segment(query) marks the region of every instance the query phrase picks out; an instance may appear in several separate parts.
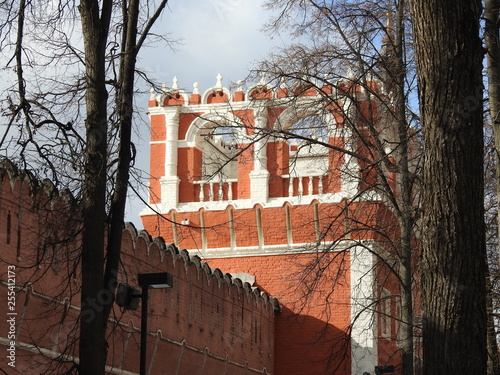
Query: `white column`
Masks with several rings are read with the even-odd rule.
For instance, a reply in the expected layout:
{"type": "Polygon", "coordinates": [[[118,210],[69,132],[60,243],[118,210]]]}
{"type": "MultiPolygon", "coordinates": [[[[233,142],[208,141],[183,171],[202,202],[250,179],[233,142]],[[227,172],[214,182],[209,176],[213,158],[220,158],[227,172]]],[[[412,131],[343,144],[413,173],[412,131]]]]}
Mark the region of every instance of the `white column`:
{"type": "MultiPolygon", "coordinates": [[[[341,189],[344,194],[344,196],[349,197],[355,196],[358,192],[358,188],[361,178],[359,163],[353,156],[346,154],[344,156],[344,163],[341,167],[341,189]]],[[[344,141],[344,147],[349,151],[356,152],[356,146],[355,144],[356,140],[348,126],[341,129],[330,130],[330,136],[342,136],[344,141]]],[[[345,116],[349,116],[353,121],[355,117],[355,106],[350,99],[346,99],[344,105],[344,110],[345,116]]]]}
{"type": "Polygon", "coordinates": [[[179,119],[179,109],[176,105],[168,108],[167,112],[165,113],[166,121],[166,138],[165,161],[165,175],[160,179],[162,204],[166,206],[166,209],[177,207],[178,201],[180,180],[177,175],[178,157],[178,141],[179,119]]]}
{"type": "Polygon", "coordinates": [[[253,145],[254,149],[254,169],[250,172],[251,194],[252,200],[260,202],[267,202],[268,198],[269,185],[269,173],[267,169],[267,138],[262,137],[264,133],[259,130],[261,129],[265,129],[267,125],[267,107],[256,109],[255,121],[256,135],[257,138],[253,145]]]}
{"type": "Polygon", "coordinates": [[[264,172],[268,172],[267,169],[267,138],[263,139],[261,135],[256,135],[259,137],[254,144],[254,171],[264,172]]]}
{"type": "Polygon", "coordinates": [[[350,259],[351,307],[351,323],[354,321],[351,332],[351,374],[361,375],[365,372],[372,373],[378,361],[377,332],[378,328],[374,309],[375,291],[375,266],[374,257],[365,247],[353,247],[350,251],[350,259]]]}

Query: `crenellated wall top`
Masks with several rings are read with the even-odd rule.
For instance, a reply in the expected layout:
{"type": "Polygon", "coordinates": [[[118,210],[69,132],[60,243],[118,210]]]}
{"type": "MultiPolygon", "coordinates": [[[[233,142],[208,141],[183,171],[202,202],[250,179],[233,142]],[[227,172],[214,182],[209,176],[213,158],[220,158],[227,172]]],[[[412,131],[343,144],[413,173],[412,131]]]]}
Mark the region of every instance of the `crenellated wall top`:
{"type": "MultiPolygon", "coordinates": [[[[216,78],[216,83],[201,94],[198,82],[194,82],[192,92],[189,92],[179,87],[177,76],[173,78],[171,87],[167,87],[166,83],[162,83],[162,87],[159,92],[153,87],[150,91],[150,98],[148,104],[149,108],[182,105],[190,105],[243,102],[245,101],[288,98],[300,96],[305,97],[311,97],[325,95],[331,95],[338,91],[333,85],[321,82],[314,84],[306,84],[299,80],[291,85],[287,85],[284,80],[280,80],[278,84],[273,85],[266,80],[266,75],[261,73],[259,82],[250,86],[246,89],[243,81],[238,81],[233,92],[222,84],[223,76],[219,73],[216,78]]],[[[334,86],[341,87],[344,93],[348,87],[350,91],[358,92],[364,90],[361,86],[352,82],[347,81],[343,83],[334,86]]],[[[381,84],[375,81],[369,82],[367,86],[376,91],[381,84]]],[[[323,81],[328,82],[327,78],[323,81]]]]}
{"type": "MultiPolygon", "coordinates": [[[[29,238],[34,233],[43,233],[45,229],[41,228],[39,232],[34,232],[32,226],[34,222],[41,223],[37,210],[42,210],[46,213],[57,206],[57,212],[67,211],[67,216],[78,217],[78,201],[69,190],[58,190],[51,181],[47,179],[39,180],[29,171],[19,169],[9,159],[0,159],[0,223],[0,240],[6,246],[2,246],[2,260],[19,264],[33,260],[33,256],[26,251],[37,251],[33,247],[34,240],[29,238]],[[7,216],[18,218],[11,224],[7,224],[7,216]],[[17,243],[30,244],[26,246],[16,246],[17,243]],[[13,236],[18,236],[22,241],[14,240],[13,236]],[[15,224],[20,229],[16,230],[11,229],[15,224]],[[37,205],[41,200],[44,205],[37,205]]],[[[122,238],[122,250],[124,257],[130,259],[130,264],[137,268],[139,263],[157,268],[166,268],[160,264],[169,264],[176,268],[180,264],[185,270],[186,275],[194,275],[199,279],[203,276],[209,285],[214,282],[220,286],[226,284],[230,295],[233,288],[241,295],[245,295],[249,299],[254,298],[257,303],[264,303],[267,309],[271,311],[279,311],[279,304],[277,300],[249,284],[218,269],[213,269],[197,255],[191,255],[185,250],[180,250],[173,244],[165,243],[164,239],[160,237],[153,238],[146,230],[137,231],[132,223],[125,223],[122,238]]]]}
{"type": "Polygon", "coordinates": [[[4,158],[0,158],[0,175],[7,175],[10,184],[11,192],[16,188],[16,184],[20,184],[23,188],[27,188],[30,195],[31,195],[43,192],[51,199],[62,198],[67,201],[73,203],[75,199],[69,190],[65,189],[60,190],[56,188],[52,181],[46,179],[38,180],[30,170],[19,170],[14,163],[8,159],[4,158]]]}
{"type": "Polygon", "coordinates": [[[131,252],[136,252],[139,239],[143,239],[147,248],[146,253],[148,257],[158,257],[163,262],[167,256],[176,267],[179,262],[185,267],[186,273],[195,272],[198,277],[204,276],[209,283],[216,281],[217,285],[226,284],[228,288],[235,288],[238,294],[246,296],[249,299],[253,298],[257,301],[261,301],[271,308],[275,312],[280,312],[280,306],[277,299],[260,290],[249,283],[238,278],[229,273],[225,273],[217,268],[213,269],[197,255],[190,255],[187,250],[179,250],[174,244],[165,242],[163,238],[159,237],[152,238],[146,230],[137,231],[132,223],[126,223],[124,230],[124,237],[129,236],[134,246],[131,252]]]}

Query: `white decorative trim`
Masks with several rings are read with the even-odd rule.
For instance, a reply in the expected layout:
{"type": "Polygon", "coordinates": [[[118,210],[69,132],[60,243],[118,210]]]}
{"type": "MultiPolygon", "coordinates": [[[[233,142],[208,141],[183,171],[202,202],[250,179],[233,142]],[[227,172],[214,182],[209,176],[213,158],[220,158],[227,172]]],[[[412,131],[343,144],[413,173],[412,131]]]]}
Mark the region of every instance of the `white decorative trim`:
{"type": "Polygon", "coordinates": [[[271,85],[267,84],[263,84],[259,83],[259,84],[251,86],[246,92],[245,95],[245,97],[253,100],[260,100],[258,99],[254,99],[249,95],[251,95],[253,91],[263,88],[267,89],[271,95],[271,98],[269,99],[274,99],[276,98],[276,94],[271,85]]]}
{"type": "MultiPolygon", "coordinates": [[[[226,258],[261,256],[289,255],[294,254],[310,254],[319,251],[316,244],[308,243],[297,243],[299,244],[287,245],[265,245],[261,247],[255,246],[228,248],[230,247],[222,248],[194,249],[188,249],[187,251],[192,255],[197,255],[203,259],[226,258]]],[[[336,244],[334,251],[344,251],[346,244],[336,244]]],[[[323,243],[319,246],[324,247],[331,245],[331,243],[327,244],[323,243]]]]}
{"type": "Polygon", "coordinates": [[[176,207],[178,204],[179,191],[180,179],[176,176],[165,176],[160,178],[161,196],[161,200],[163,205],[172,207],[176,207]]]}
{"type": "MultiPolygon", "coordinates": [[[[201,98],[201,103],[206,104],[207,104],[207,100],[209,96],[210,95],[217,92],[222,92],[227,95],[228,101],[232,101],[232,95],[229,89],[223,86],[222,81],[223,77],[219,72],[216,78],[216,84],[210,88],[205,91],[201,98]]],[[[226,103],[222,103],[222,104],[227,105],[226,103]]]]}
{"type": "Polygon", "coordinates": [[[190,125],[186,133],[184,141],[180,141],[179,147],[193,147],[196,143],[196,136],[199,134],[200,130],[207,126],[207,124],[213,124],[231,126],[235,126],[238,141],[244,140],[247,136],[240,118],[236,116],[232,113],[227,111],[227,106],[225,111],[205,113],[194,120],[190,125]]]}
{"type": "Polygon", "coordinates": [[[307,100],[303,101],[298,101],[284,110],[278,117],[275,122],[275,129],[279,130],[282,129],[288,129],[296,122],[301,119],[311,116],[319,116],[328,126],[329,132],[336,127],[336,122],[334,116],[323,105],[319,104],[315,101],[307,100]]]}
{"type": "MultiPolygon", "coordinates": [[[[199,113],[225,113],[229,111],[242,110],[254,110],[257,104],[255,100],[245,100],[232,102],[234,101],[219,103],[206,103],[202,102],[199,104],[186,104],[179,106],[163,106],[149,107],[149,114],[162,114],[175,108],[179,108],[181,112],[186,114],[199,113]]],[[[304,97],[295,99],[294,106],[304,109],[310,107],[311,109],[315,108],[315,112],[311,110],[309,115],[317,115],[324,112],[329,113],[323,106],[317,105],[318,101],[318,96],[314,97],[304,97]]],[[[282,106],[290,108],[290,98],[276,98],[272,100],[272,106],[277,107],[282,106]]],[[[214,89],[211,88],[206,91],[212,93],[214,89]]]]}
{"type": "Polygon", "coordinates": [[[308,205],[316,200],[320,203],[338,203],[347,197],[344,193],[331,193],[329,194],[300,196],[271,198],[266,202],[261,202],[257,200],[249,199],[241,199],[229,201],[196,202],[180,203],[176,206],[169,206],[162,204],[152,204],[150,209],[148,206],[139,213],[140,216],[154,215],[158,213],[163,214],[167,214],[172,208],[180,212],[196,212],[203,208],[207,211],[218,211],[225,210],[230,204],[236,209],[251,209],[257,204],[261,204],[263,208],[272,208],[281,207],[288,203],[295,205],[308,205]]]}
{"type": "MultiPolygon", "coordinates": [[[[200,202],[194,202],[180,203],[176,206],[172,206],[164,204],[152,204],[148,207],[144,208],[138,215],[143,216],[161,214],[167,214],[173,209],[179,212],[196,212],[203,208],[207,211],[223,211],[230,205],[236,209],[251,209],[257,204],[261,204],[263,208],[273,208],[282,207],[287,203],[294,205],[308,205],[317,200],[321,204],[326,204],[339,203],[344,199],[350,199],[353,195],[346,195],[350,192],[341,192],[337,193],[333,193],[287,197],[270,198],[267,202],[263,202],[252,199],[243,199],[224,201],[200,202]]],[[[381,197],[375,192],[364,192],[362,202],[380,201],[381,197]]]]}

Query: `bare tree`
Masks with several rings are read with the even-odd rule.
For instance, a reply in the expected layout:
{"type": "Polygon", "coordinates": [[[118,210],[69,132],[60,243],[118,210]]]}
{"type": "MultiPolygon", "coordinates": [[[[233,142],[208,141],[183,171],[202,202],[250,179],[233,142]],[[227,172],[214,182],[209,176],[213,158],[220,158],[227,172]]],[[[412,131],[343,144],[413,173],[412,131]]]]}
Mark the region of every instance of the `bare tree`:
{"type": "MultiPolygon", "coordinates": [[[[419,167],[418,116],[412,111],[411,97],[415,95],[415,76],[408,4],[404,1],[364,2],[337,1],[333,2],[285,0],[267,3],[269,7],[278,11],[278,17],[269,23],[270,31],[292,30],[292,34],[305,42],[288,47],[263,64],[261,70],[273,79],[278,87],[285,82],[295,86],[297,97],[303,96],[308,89],[314,88],[323,94],[318,104],[328,108],[335,107],[341,114],[357,145],[354,149],[341,148],[340,152],[361,165],[363,192],[353,198],[351,209],[370,192],[376,192],[394,215],[398,233],[396,238],[389,233],[395,228],[387,222],[391,229],[368,222],[356,221],[356,214],[351,218],[353,224],[347,231],[365,230],[376,234],[386,242],[386,248],[376,253],[378,267],[386,268],[400,286],[397,292],[389,298],[401,300],[400,340],[403,374],[414,374],[414,333],[415,325],[413,296],[415,292],[414,270],[417,256],[415,237],[419,208],[419,194],[416,188],[419,167]],[[347,102],[352,106],[338,106],[347,102]]],[[[288,129],[278,132],[273,132],[273,136],[300,139],[319,144],[317,137],[305,136],[295,129],[288,129]]],[[[333,246],[317,248],[327,259],[328,253],[346,237],[346,232],[332,240],[333,246]]],[[[330,226],[321,238],[333,238],[328,233],[346,217],[332,217],[330,226]]],[[[312,272],[312,286],[319,282],[316,277],[322,273],[312,272]]],[[[321,262],[313,262],[310,266],[317,271],[322,267],[321,262]]]]}
{"type": "Polygon", "coordinates": [[[6,153],[17,153],[24,166],[35,165],[58,184],[69,184],[81,199],[82,224],[81,270],[82,274],[80,332],[78,373],[83,374],[104,374],[106,359],[106,330],[113,299],[118,271],[125,204],[130,170],[133,160],[131,136],[137,55],[169,0],[142,3],[138,0],[116,2],[112,1],[81,0],[76,14],[72,1],[42,1],[35,3],[23,0],[18,3],[1,3],[7,21],[0,26],[3,46],[13,54],[6,66],[12,66],[16,76],[12,94],[7,98],[6,107],[9,111],[7,130],[0,144],[6,153]],[[7,133],[17,125],[21,135],[14,135],[15,141],[8,143],[7,133]],[[79,31],[83,36],[83,47],[77,36],[79,31]],[[12,21],[17,21],[17,27],[12,26],[12,21]],[[80,124],[83,118],[86,126],[80,124]]]}
{"type": "Polygon", "coordinates": [[[421,272],[422,283],[424,373],[429,374],[486,373],[486,311],[485,288],[485,241],[483,197],[483,172],[482,59],[483,55],[479,31],[479,20],[482,9],[480,1],[426,1],[418,0],[412,2],[412,16],[415,39],[419,86],[419,94],[424,141],[422,261],[421,272]]]}

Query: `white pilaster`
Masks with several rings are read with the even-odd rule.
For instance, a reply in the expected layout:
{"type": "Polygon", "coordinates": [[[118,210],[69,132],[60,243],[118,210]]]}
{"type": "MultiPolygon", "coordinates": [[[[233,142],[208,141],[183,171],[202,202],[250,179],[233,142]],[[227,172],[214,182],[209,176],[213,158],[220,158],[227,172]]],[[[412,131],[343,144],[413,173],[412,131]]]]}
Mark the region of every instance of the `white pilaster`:
{"type": "Polygon", "coordinates": [[[375,272],[374,257],[366,248],[360,247],[353,247],[350,252],[350,258],[351,306],[351,321],[353,325],[351,332],[351,375],[361,375],[365,372],[372,373],[378,361],[377,334],[377,325],[373,302],[375,299],[375,272]]]}
{"type": "Polygon", "coordinates": [[[252,200],[265,203],[268,199],[269,181],[269,173],[267,169],[267,139],[263,137],[264,133],[260,129],[265,129],[267,125],[267,111],[266,107],[262,107],[256,110],[255,121],[255,127],[256,139],[254,145],[254,170],[250,172],[250,180],[251,196],[252,200]]]}
{"type": "Polygon", "coordinates": [[[180,179],[176,176],[165,176],[161,178],[160,177],[161,194],[163,210],[164,212],[168,212],[171,209],[177,207],[179,200],[179,191],[180,179]]]}
{"type": "Polygon", "coordinates": [[[177,175],[178,159],[178,141],[179,119],[179,109],[177,106],[173,106],[165,112],[166,126],[165,173],[165,175],[160,179],[161,189],[161,196],[162,204],[166,206],[168,209],[176,207],[178,203],[180,180],[177,175]]]}
{"type": "MultiPolygon", "coordinates": [[[[346,197],[353,197],[357,195],[359,185],[361,178],[359,162],[356,158],[346,153],[344,156],[344,163],[341,167],[341,189],[344,193],[346,197]]],[[[356,153],[355,138],[349,128],[348,126],[340,130],[344,140],[344,146],[346,150],[356,153]]],[[[353,116],[353,109],[346,109],[346,116],[353,116]]],[[[344,106],[350,105],[347,99],[344,106]]],[[[340,132],[337,128],[334,132],[340,132]]]]}

